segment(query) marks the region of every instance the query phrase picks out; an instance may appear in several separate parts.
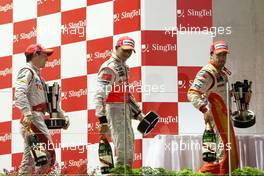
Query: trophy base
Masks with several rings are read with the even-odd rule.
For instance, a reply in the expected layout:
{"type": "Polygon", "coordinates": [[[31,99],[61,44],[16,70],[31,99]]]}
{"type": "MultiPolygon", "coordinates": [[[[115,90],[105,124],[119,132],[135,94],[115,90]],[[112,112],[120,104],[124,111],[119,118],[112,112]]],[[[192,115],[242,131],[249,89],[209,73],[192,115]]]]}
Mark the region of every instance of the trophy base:
{"type": "Polygon", "coordinates": [[[238,128],[248,128],[252,126],[256,123],[256,117],[254,113],[252,111],[248,110],[243,113],[243,114],[247,114],[244,116],[243,117],[239,111],[235,111],[232,115],[232,118],[234,126],[238,128]]]}
{"type": "Polygon", "coordinates": [[[46,124],[48,129],[60,129],[64,127],[65,126],[65,122],[66,120],[62,118],[51,118],[49,119],[45,119],[45,124],[46,124]]]}
{"type": "Polygon", "coordinates": [[[159,120],[160,117],[155,113],[153,112],[149,112],[145,117],[139,124],[137,128],[138,131],[145,135],[147,135],[155,126],[159,120]]]}

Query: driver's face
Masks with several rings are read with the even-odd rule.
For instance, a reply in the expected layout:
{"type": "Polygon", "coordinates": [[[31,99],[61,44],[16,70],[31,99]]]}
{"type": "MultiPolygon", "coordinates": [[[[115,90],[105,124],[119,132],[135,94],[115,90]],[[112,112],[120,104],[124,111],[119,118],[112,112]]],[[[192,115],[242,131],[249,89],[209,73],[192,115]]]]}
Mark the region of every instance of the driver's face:
{"type": "Polygon", "coordinates": [[[41,53],[38,57],[39,60],[39,64],[40,68],[44,68],[46,63],[48,59],[48,57],[46,53],[41,53]]]}
{"type": "Polygon", "coordinates": [[[227,56],[227,52],[220,52],[222,53],[215,54],[214,52],[213,57],[213,58],[215,62],[216,65],[217,63],[217,65],[221,70],[225,65],[227,56]]]}
{"type": "Polygon", "coordinates": [[[132,51],[134,50],[128,49],[123,49],[120,47],[118,47],[116,51],[118,56],[119,56],[119,58],[125,61],[126,60],[132,55],[132,51]]]}

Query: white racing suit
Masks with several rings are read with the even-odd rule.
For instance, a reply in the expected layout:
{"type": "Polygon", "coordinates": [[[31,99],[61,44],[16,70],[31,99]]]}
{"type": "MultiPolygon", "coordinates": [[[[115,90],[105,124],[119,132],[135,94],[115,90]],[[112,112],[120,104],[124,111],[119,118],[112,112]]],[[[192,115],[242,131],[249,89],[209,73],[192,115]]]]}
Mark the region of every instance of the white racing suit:
{"type": "MultiPolygon", "coordinates": [[[[45,89],[45,84],[42,78],[41,78],[39,69],[29,62],[26,66],[19,71],[16,82],[15,97],[15,103],[17,107],[21,110],[22,114],[21,123],[24,117],[28,115],[32,115],[32,121],[31,128],[35,133],[38,137],[40,141],[44,143],[47,150],[48,164],[38,168],[35,168],[38,174],[43,173],[49,172],[48,170],[54,165],[55,161],[55,151],[52,144],[52,139],[48,129],[44,121],[44,115],[47,110],[46,102],[45,89]]],[[[19,173],[21,175],[34,172],[32,170],[34,167],[34,160],[30,153],[30,148],[27,141],[27,133],[25,128],[21,124],[21,132],[24,139],[24,149],[23,158],[20,166],[19,173]]]]}
{"type": "Polygon", "coordinates": [[[98,73],[97,85],[97,89],[95,97],[96,111],[96,115],[99,119],[101,124],[104,123],[108,123],[111,134],[111,137],[115,146],[117,150],[117,154],[116,165],[127,164],[132,165],[134,158],[134,135],[131,123],[131,120],[135,115],[129,106],[129,97],[133,98],[129,92],[128,82],[129,76],[129,69],[127,65],[123,62],[113,53],[111,58],[104,63],[102,65],[98,73]]]}
{"type": "MultiPolygon", "coordinates": [[[[232,74],[225,68],[220,71],[215,68],[212,64],[208,64],[201,69],[197,74],[195,78],[193,83],[188,92],[188,97],[189,101],[193,104],[195,108],[199,109],[203,113],[208,111],[213,115],[213,120],[210,122],[213,128],[216,135],[217,146],[216,149],[217,160],[216,160],[215,164],[220,163],[224,159],[226,159],[225,152],[224,148],[218,146],[224,145],[222,140],[221,133],[227,136],[226,131],[227,121],[226,116],[219,115],[219,119],[216,114],[212,114],[212,107],[216,105],[212,105],[210,99],[208,102],[208,97],[217,94],[223,102],[222,104],[226,109],[227,95],[227,91],[226,84],[228,80],[227,74],[232,74]]],[[[234,144],[235,147],[231,149],[236,151],[236,145],[234,144]]],[[[233,128],[231,125],[231,131],[233,128]]],[[[219,107],[214,107],[216,109],[219,107]]]]}

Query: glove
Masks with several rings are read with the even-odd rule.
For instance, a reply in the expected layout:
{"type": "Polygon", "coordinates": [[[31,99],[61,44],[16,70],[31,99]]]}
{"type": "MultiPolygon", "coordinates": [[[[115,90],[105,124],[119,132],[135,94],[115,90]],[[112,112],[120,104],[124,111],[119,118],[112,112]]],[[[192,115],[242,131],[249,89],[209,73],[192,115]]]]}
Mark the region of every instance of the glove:
{"type": "Polygon", "coordinates": [[[100,116],[102,117],[98,117],[100,124],[98,128],[99,131],[101,135],[105,135],[108,131],[109,130],[106,116],[100,116]]]}
{"type": "Polygon", "coordinates": [[[62,117],[65,119],[65,124],[63,128],[64,129],[66,130],[66,128],[67,130],[70,124],[69,117],[67,116],[62,117]]]}
{"type": "Polygon", "coordinates": [[[109,130],[108,125],[109,124],[100,124],[98,128],[99,131],[101,135],[105,135],[108,131],[109,130]]]}
{"type": "Polygon", "coordinates": [[[28,115],[24,117],[22,122],[21,123],[25,128],[29,128],[32,122],[33,115],[32,117],[32,115],[28,115]]]}

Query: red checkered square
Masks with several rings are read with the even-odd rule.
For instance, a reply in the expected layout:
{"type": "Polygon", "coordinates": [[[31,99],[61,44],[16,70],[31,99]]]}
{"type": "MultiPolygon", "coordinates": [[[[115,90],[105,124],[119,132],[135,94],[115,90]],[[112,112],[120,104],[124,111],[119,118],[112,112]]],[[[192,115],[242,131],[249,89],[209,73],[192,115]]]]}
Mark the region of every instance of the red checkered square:
{"type": "Polygon", "coordinates": [[[60,148],[61,146],[61,130],[59,129],[55,129],[57,130],[49,130],[49,131],[51,135],[54,148],[60,148]]]}
{"type": "Polygon", "coordinates": [[[178,98],[179,102],[188,102],[187,94],[188,90],[193,82],[194,79],[197,73],[201,68],[202,67],[178,67],[178,88],[179,94],[178,98]]]}
{"type": "Polygon", "coordinates": [[[142,139],[137,139],[139,140],[135,140],[135,146],[134,159],[133,168],[138,168],[142,167],[142,155],[143,157],[142,152],[142,139]]]}
{"type": "Polygon", "coordinates": [[[21,118],[22,116],[21,112],[18,107],[16,107],[14,102],[15,98],[14,93],[15,95],[15,88],[12,88],[12,97],[13,101],[12,112],[12,120],[16,120],[21,118]]]}
{"type": "Polygon", "coordinates": [[[72,111],[76,111],[83,110],[87,109],[87,76],[82,76],[78,77],[70,78],[66,79],[62,79],[62,90],[63,94],[62,99],[62,109],[68,112],[72,111]]]}
{"type": "Polygon", "coordinates": [[[87,0],[87,6],[91,5],[98,4],[111,1],[113,0],[87,0]]]}
{"type": "Polygon", "coordinates": [[[129,6],[127,0],[115,0],[114,3],[114,34],[118,34],[130,32],[140,30],[140,0],[130,0],[129,2],[129,6]]]}
{"type": "Polygon", "coordinates": [[[47,15],[58,12],[60,12],[61,6],[60,7],[61,3],[61,0],[38,0],[38,5],[37,10],[38,10],[37,12],[38,16],[42,16],[47,15]]]}
{"type": "Polygon", "coordinates": [[[61,158],[62,164],[61,169],[62,169],[61,173],[64,174],[86,174],[87,172],[87,150],[86,146],[75,146],[71,147],[61,148],[61,158]]]}
{"type": "Polygon", "coordinates": [[[22,161],[23,153],[16,153],[12,154],[12,167],[15,168],[13,169],[17,171],[19,168],[21,161],[22,161]]]}
{"type": "Polygon", "coordinates": [[[12,22],[13,14],[13,5],[12,0],[4,0],[0,1],[0,24],[3,24],[12,22]]]}
{"type": "Polygon", "coordinates": [[[142,89],[141,72],[141,67],[132,67],[134,68],[130,68],[130,77],[129,81],[130,87],[130,91],[135,98],[137,102],[141,102],[142,100],[142,89]]]}
{"type": "Polygon", "coordinates": [[[103,63],[104,62],[110,58],[113,48],[113,37],[105,37],[107,38],[103,38],[94,40],[87,41],[87,73],[89,74],[93,74],[98,72],[100,67],[103,63]]]}
{"type": "Polygon", "coordinates": [[[28,45],[29,46],[31,44],[36,43],[37,30],[36,29],[36,19],[30,19],[32,20],[23,21],[15,23],[14,24],[14,39],[13,52],[14,54],[24,52],[28,45]]]}
{"type": "Polygon", "coordinates": [[[177,22],[178,30],[181,27],[199,27],[201,28],[206,27],[210,28],[212,25],[212,0],[203,0],[202,3],[200,1],[194,0],[177,0],[177,22]]]}
{"type": "Polygon", "coordinates": [[[62,35],[61,42],[62,44],[66,44],[75,42],[82,41],[86,40],[86,8],[79,8],[81,9],[76,9],[68,11],[62,12],[62,18],[61,16],[62,24],[62,35]]]}
{"type": "Polygon", "coordinates": [[[142,66],[176,66],[177,64],[177,48],[176,35],[172,36],[168,35],[165,35],[165,31],[142,31],[142,66]]]}
{"type": "Polygon", "coordinates": [[[11,56],[7,56],[5,57],[0,57],[0,84],[1,82],[0,86],[0,89],[12,87],[12,58],[11,56]]]}
{"type": "Polygon", "coordinates": [[[47,81],[53,80],[60,79],[61,71],[61,54],[60,47],[56,47],[52,49],[54,49],[54,53],[49,57],[48,56],[48,61],[46,63],[45,68],[42,69],[41,72],[42,77],[47,81]]]}
{"type": "Polygon", "coordinates": [[[98,143],[100,138],[99,132],[97,128],[98,128],[99,124],[99,120],[98,119],[95,115],[95,110],[88,110],[88,143],[91,144],[98,143]]]}
{"type": "Polygon", "coordinates": [[[161,134],[174,135],[178,134],[178,104],[176,103],[171,103],[165,102],[160,103],[148,102],[143,102],[143,112],[146,113],[150,111],[153,111],[159,114],[160,118],[159,122],[157,124],[153,130],[147,135],[143,137],[145,138],[151,138],[161,134]]]}
{"type": "Polygon", "coordinates": [[[9,154],[11,153],[11,148],[12,134],[11,129],[12,129],[11,125],[11,121],[7,121],[9,122],[1,122],[0,125],[0,130],[1,128],[0,135],[0,155],[9,154]]]}

